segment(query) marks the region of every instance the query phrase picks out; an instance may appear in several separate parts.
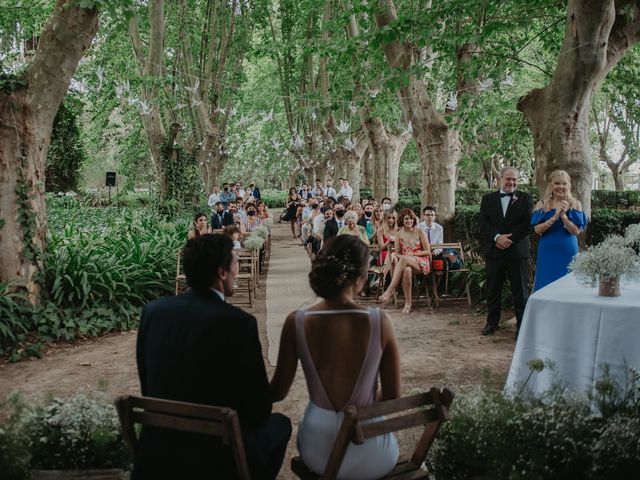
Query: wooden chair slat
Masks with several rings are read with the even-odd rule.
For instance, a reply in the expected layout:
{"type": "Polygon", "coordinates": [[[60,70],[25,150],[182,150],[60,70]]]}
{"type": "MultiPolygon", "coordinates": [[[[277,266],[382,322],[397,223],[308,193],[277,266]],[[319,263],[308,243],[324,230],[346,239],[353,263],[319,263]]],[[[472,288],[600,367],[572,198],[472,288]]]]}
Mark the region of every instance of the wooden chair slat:
{"type": "Polygon", "coordinates": [[[447,389],[441,390],[433,388],[428,392],[361,407],[349,406],[344,411],[344,419],[337,436],[323,474],[317,475],[308,468],[300,457],[292,458],[291,469],[301,479],[318,480],[316,479],[331,480],[335,479],[350,442],[361,443],[368,438],[417,425],[425,425],[423,432],[410,460],[401,460],[383,479],[405,480],[428,479],[430,474],[420,468],[423,463],[441,425],[448,417],[448,411],[453,399],[453,393],[447,389]],[[396,413],[401,414],[392,418],[380,420],[374,423],[362,423],[366,420],[383,415],[389,415],[396,413]],[[402,413],[416,408],[420,410],[409,413],[402,413]]]}
{"type": "Polygon", "coordinates": [[[135,428],[137,424],[210,435],[221,438],[224,443],[230,445],[239,478],[243,480],[250,480],[250,474],[242,437],[236,412],[229,408],[204,405],[146,397],[128,396],[121,396],[114,401],[123,431],[123,436],[129,448],[131,459],[135,459],[138,446],[138,440],[135,428]]]}
{"type": "Polygon", "coordinates": [[[406,415],[387,419],[372,423],[361,425],[360,426],[364,440],[391,432],[399,431],[431,422],[440,421],[440,415],[433,410],[425,410],[406,415]]]}
{"type": "Polygon", "coordinates": [[[358,410],[358,419],[362,420],[383,415],[386,415],[391,413],[418,407],[433,403],[432,397],[429,391],[409,396],[377,403],[361,407],[358,410]]]}
{"type": "Polygon", "coordinates": [[[175,415],[223,422],[231,416],[236,414],[233,410],[225,407],[217,407],[214,409],[207,405],[198,404],[187,402],[175,401],[150,397],[134,397],[130,397],[130,404],[132,408],[139,408],[148,411],[160,412],[175,415]]]}
{"type": "Polygon", "coordinates": [[[207,421],[183,417],[178,417],[159,413],[147,412],[138,412],[134,411],[131,416],[133,422],[155,427],[205,434],[221,437],[224,443],[228,444],[229,439],[228,434],[224,425],[220,423],[214,423],[207,421]]]}

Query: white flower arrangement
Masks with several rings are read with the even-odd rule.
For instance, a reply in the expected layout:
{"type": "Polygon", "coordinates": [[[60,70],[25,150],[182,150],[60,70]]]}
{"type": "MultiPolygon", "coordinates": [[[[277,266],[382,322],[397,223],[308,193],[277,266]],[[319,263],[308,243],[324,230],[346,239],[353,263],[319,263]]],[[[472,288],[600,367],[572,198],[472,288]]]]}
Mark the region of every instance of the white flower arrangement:
{"type": "Polygon", "coordinates": [[[261,249],[265,241],[263,238],[255,234],[250,235],[244,242],[244,248],[253,251],[261,249]]]}
{"type": "Polygon", "coordinates": [[[269,234],[268,228],[266,226],[262,225],[253,230],[253,235],[256,235],[260,237],[265,241],[269,234]]]}
{"type": "Polygon", "coordinates": [[[640,240],[640,225],[634,225],[626,229],[624,237],[616,235],[607,237],[603,242],[575,256],[570,265],[570,269],[579,280],[593,285],[601,277],[608,279],[618,278],[624,275],[627,280],[640,280],[640,255],[631,247],[640,240]]]}
{"type": "Polygon", "coordinates": [[[270,227],[273,225],[274,221],[272,217],[267,217],[269,218],[264,219],[262,223],[262,225],[263,225],[269,228],[270,227]]]}
{"type": "Polygon", "coordinates": [[[21,430],[28,440],[31,456],[30,460],[32,468],[41,469],[84,469],[125,467],[128,456],[122,437],[118,417],[110,399],[106,395],[78,393],[68,398],[54,398],[43,404],[25,408],[16,414],[21,430]]]}

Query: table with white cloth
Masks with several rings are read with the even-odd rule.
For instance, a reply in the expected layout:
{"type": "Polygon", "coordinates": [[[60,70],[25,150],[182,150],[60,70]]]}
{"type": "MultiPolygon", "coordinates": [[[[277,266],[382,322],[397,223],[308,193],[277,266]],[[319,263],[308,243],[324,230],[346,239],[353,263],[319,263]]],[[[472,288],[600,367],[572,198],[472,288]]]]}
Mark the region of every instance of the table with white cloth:
{"type": "Polygon", "coordinates": [[[607,365],[620,384],[624,385],[627,366],[640,371],[640,283],[621,282],[621,297],[603,297],[597,295],[597,287],[589,287],[579,283],[573,274],[569,274],[531,294],[527,303],[519,336],[505,388],[506,393],[517,393],[532,372],[527,362],[536,359],[551,360],[555,366],[552,370],[546,366],[542,371],[533,373],[526,384],[526,393],[540,394],[559,381],[570,390],[581,393],[591,392],[595,381],[602,377],[603,366],[607,365]]]}

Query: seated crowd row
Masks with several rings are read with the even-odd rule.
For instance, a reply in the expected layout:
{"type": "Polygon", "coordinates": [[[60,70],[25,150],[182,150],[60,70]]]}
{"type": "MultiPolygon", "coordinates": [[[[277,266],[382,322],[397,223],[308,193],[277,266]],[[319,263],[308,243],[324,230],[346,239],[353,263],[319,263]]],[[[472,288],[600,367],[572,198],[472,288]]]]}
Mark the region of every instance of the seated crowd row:
{"type": "Polygon", "coordinates": [[[391,198],[385,197],[379,202],[372,198],[364,198],[359,202],[352,202],[352,192],[345,191],[345,187],[350,189],[347,179],[340,179],[341,189],[336,198],[327,194],[331,187],[330,183],[323,189],[319,180],[310,192],[304,185],[300,190],[294,187],[289,190],[286,209],[281,218],[290,222],[292,235],[300,238],[313,259],[327,240],[335,236],[355,235],[368,245],[377,245],[372,249],[372,262],[382,269],[380,277],[387,287],[379,299],[384,303],[389,301],[397,287],[402,286],[405,302],[403,313],[410,314],[412,306],[412,285],[414,274],[430,274],[433,257],[440,257],[450,264],[460,262],[455,251],[431,250],[431,244],[443,244],[443,227],[436,222],[436,208],[428,205],[422,209],[422,222],[410,208],[402,208],[399,213],[394,209],[391,198]]]}

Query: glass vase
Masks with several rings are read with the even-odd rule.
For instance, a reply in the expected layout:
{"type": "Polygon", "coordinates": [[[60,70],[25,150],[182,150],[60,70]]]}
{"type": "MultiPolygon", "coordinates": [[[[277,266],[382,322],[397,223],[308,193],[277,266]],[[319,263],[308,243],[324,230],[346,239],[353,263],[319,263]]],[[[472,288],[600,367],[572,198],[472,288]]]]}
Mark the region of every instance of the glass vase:
{"type": "Polygon", "coordinates": [[[618,276],[609,277],[601,275],[599,281],[599,286],[598,295],[601,296],[612,297],[616,297],[621,295],[620,290],[620,277],[618,276]]]}

